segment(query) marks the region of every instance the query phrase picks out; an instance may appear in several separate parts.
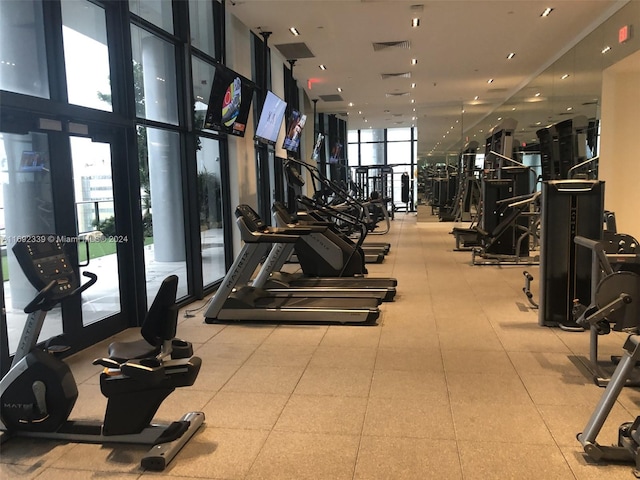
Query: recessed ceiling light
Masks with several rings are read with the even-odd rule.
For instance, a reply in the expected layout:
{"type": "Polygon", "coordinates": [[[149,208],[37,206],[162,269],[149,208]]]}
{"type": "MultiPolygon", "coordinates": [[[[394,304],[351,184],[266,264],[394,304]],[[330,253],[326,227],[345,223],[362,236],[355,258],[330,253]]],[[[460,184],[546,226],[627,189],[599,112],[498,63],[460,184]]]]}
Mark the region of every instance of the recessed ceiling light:
{"type": "Polygon", "coordinates": [[[411,26],[414,28],[418,27],[420,24],[420,19],[416,17],[412,19],[411,26]]]}
{"type": "Polygon", "coordinates": [[[411,102],[413,105],[415,103],[415,99],[412,99],[411,102]]]}
{"type": "Polygon", "coordinates": [[[566,107],[568,108],[565,110],[570,111],[572,110],[572,107],[566,107]]]}
{"type": "Polygon", "coordinates": [[[341,87],[337,87],[337,91],[340,92],[342,92],[343,91],[341,87]]]}
{"type": "Polygon", "coordinates": [[[358,114],[362,114],[362,111],[358,111],[358,114]]]}
{"type": "Polygon", "coordinates": [[[299,36],[300,34],[298,30],[294,27],[289,28],[289,30],[294,36],[299,36]]]}
{"type": "Polygon", "coordinates": [[[412,66],[413,65],[416,65],[418,62],[419,61],[415,58],[414,57],[411,61],[412,66]]]}
{"type": "Polygon", "coordinates": [[[474,100],[478,100],[479,98],[479,96],[475,96],[474,99],[474,100]]]}
{"type": "Polygon", "coordinates": [[[516,107],[512,107],[512,109],[510,110],[515,111],[516,109],[516,107]]]}
{"type": "Polygon", "coordinates": [[[411,88],[416,88],[416,83],[412,83],[411,86],[411,88]]]}
{"type": "Polygon", "coordinates": [[[516,53],[512,52],[508,54],[507,59],[509,60],[513,58],[514,58],[515,54],[516,53]]]}
{"type": "Polygon", "coordinates": [[[607,46],[602,49],[601,53],[604,54],[611,50],[611,47],[609,46],[607,46]]]}
{"type": "Polygon", "coordinates": [[[542,95],[540,94],[542,93],[538,92],[533,96],[538,97],[542,95]]]}
{"type": "Polygon", "coordinates": [[[492,78],[488,80],[487,83],[489,84],[493,83],[494,79],[492,79],[492,78]]]}
{"type": "Polygon", "coordinates": [[[540,16],[543,17],[547,17],[554,9],[549,7],[542,12],[540,16]]]}
{"type": "Polygon", "coordinates": [[[324,71],[325,70],[327,69],[326,65],[322,64],[318,66],[320,67],[319,68],[324,71]]]}
{"type": "Polygon", "coordinates": [[[567,74],[565,74],[561,76],[562,81],[563,80],[569,77],[571,75],[567,74]]]}
{"type": "Polygon", "coordinates": [[[348,106],[351,107],[355,106],[354,105],[353,102],[349,102],[348,106]]]}

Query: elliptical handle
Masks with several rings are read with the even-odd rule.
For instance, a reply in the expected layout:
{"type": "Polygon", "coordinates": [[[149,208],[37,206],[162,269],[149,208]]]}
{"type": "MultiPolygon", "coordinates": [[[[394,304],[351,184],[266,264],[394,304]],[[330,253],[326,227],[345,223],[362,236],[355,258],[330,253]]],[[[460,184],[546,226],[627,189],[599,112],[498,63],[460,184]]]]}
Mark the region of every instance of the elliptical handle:
{"type": "Polygon", "coordinates": [[[54,279],[43,288],[43,289],[39,291],[35,298],[24,307],[24,312],[28,314],[32,313],[38,310],[49,310],[53,305],[49,306],[48,301],[49,293],[57,283],[54,279]]]}
{"type": "Polygon", "coordinates": [[[97,275],[91,272],[86,271],[82,273],[83,275],[84,276],[89,278],[89,280],[69,294],[69,296],[79,294],[86,290],[97,282],[97,275]]]}
{"type": "Polygon", "coordinates": [[[88,281],[74,290],[61,296],[51,295],[51,290],[59,283],[55,280],[49,282],[24,309],[25,313],[29,314],[39,310],[47,311],[54,307],[62,298],[67,298],[83,292],[97,282],[97,275],[90,272],[83,272],[83,276],[88,277],[88,281]]]}

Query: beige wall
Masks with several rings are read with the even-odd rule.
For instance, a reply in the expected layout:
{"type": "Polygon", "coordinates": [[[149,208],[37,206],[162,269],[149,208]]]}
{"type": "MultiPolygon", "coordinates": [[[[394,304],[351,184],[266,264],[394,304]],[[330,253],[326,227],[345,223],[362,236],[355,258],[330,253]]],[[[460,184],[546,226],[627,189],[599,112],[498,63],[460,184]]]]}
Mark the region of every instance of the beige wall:
{"type": "Polygon", "coordinates": [[[640,237],[640,50],[618,62],[603,72],[599,176],[605,183],[605,208],[615,211],[618,231],[640,237]]]}
{"type": "MultiPolygon", "coordinates": [[[[235,209],[238,204],[247,204],[257,209],[256,162],[253,135],[255,131],[253,110],[254,106],[252,105],[247,122],[245,138],[228,135],[230,183],[231,208],[235,209]]],[[[234,16],[227,14],[226,40],[227,44],[226,53],[226,66],[251,80],[251,37],[249,29],[234,16]]],[[[234,223],[232,227],[234,242],[234,255],[238,254],[241,247],[239,232],[234,223]]],[[[236,220],[232,209],[232,219],[236,220]]]]}
{"type": "MultiPolygon", "coordinates": [[[[235,208],[237,204],[245,203],[257,210],[257,179],[254,134],[255,130],[253,109],[257,107],[252,104],[247,125],[246,133],[244,138],[228,136],[230,171],[230,183],[231,207],[235,208]]],[[[249,28],[232,15],[227,12],[226,43],[226,66],[246,77],[251,79],[252,75],[251,42],[252,36],[249,28]]],[[[284,78],[283,65],[286,65],[286,60],[273,45],[271,50],[272,92],[284,99],[284,78]]],[[[307,114],[308,118],[302,138],[303,160],[305,151],[311,152],[313,145],[313,111],[307,96],[302,93],[303,99],[301,106],[302,112],[307,114]]],[[[285,132],[286,134],[284,121],[275,146],[275,155],[286,158],[286,151],[282,148],[285,132]]],[[[239,253],[241,246],[238,229],[233,225],[234,255],[239,253]]]]}

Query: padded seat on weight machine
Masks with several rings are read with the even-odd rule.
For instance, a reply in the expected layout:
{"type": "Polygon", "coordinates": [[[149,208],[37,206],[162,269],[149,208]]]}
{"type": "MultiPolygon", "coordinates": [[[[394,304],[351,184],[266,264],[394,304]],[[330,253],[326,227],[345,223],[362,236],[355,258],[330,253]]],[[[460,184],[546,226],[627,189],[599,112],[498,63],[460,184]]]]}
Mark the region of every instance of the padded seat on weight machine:
{"type": "Polygon", "coordinates": [[[118,362],[123,362],[127,360],[155,357],[159,354],[165,341],[172,341],[178,345],[185,343],[175,339],[177,327],[178,310],[176,303],[178,280],[177,275],[170,275],[164,279],[144,319],[141,329],[142,339],[128,342],[114,342],[109,345],[108,352],[109,358],[118,362]]]}

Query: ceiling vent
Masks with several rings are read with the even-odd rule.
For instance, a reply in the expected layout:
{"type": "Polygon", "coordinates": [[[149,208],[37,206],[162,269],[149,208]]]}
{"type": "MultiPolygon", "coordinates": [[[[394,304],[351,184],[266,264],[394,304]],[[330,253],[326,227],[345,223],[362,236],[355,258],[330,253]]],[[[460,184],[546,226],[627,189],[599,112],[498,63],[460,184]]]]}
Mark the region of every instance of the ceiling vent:
{"type": "Polygon", "coordinates": [[[338,102],[343,101],[343,99],[341,95],[335,94],[331,94],[329,95],[319,95],[319,98],[326,102],[338,102]]]}
{"type": "Polygon", "coordinates": [[[379,51],[388,49],[393,48],[406,49],[410,49],[410,41],[405,40],[403,41],[377,42],[373,42],[372,44],[374,51],[379,51]]]}
{"type": "Polygon", "coordinates": [[[315,56],[310,50],[305,43],[290,43],[288,44],[280,44],[275,46],[287,60],[291,59],[314,58],[315,56]]]}
{"type": "Polygon", "coordinates": [[[399,72],[397,73],[384,73],[380,74],[381,77],[384,81],[384,79],[395,78],[411,78],[411,72],[399,72]]]}
{"type": "Polygon", "coordinates": [[[396,113],[392,114],[392,116],[398,118],[396,117],[401,117],[404,115],[401,113],[396,113]]]}
{"type": "Polygon", "coordinates": [[[391,97],[395,97],[408,96],[409,94],[409,92],[393,92],[391,93],[387,93],[384,95],[388,98],[391,97]]]}

